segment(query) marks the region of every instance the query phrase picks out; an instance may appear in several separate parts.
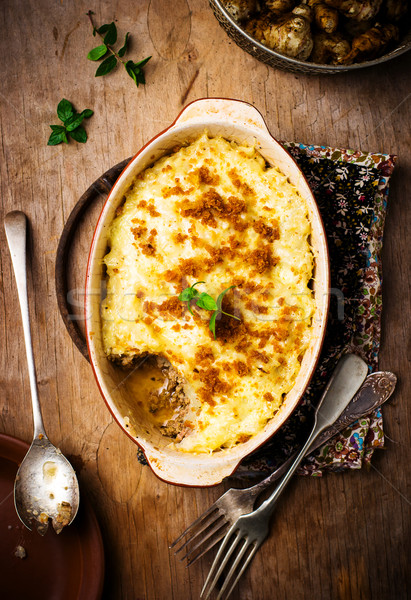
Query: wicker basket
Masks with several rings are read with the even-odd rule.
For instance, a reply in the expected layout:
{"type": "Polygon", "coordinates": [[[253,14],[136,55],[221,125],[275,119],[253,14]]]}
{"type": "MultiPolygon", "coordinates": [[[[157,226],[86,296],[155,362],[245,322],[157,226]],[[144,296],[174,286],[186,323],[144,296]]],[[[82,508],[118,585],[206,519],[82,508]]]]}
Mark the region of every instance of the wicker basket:
{"type": "Polygon", "coordinates": [[[220,24],[237,45],[254,57],[272,67],[284,70],[298,73],[319,74],[333,74],[356,70],[380,64],[392,59],[402,54],[411,48],[411,31],[408,32],[399,45],[388,53],[374,60],[348,65],[329,65],[307,62],[291,58],[268,48],[249,35],[232,17],[225,9],[219,0],[208,0],[215,16],[220,24]]]}

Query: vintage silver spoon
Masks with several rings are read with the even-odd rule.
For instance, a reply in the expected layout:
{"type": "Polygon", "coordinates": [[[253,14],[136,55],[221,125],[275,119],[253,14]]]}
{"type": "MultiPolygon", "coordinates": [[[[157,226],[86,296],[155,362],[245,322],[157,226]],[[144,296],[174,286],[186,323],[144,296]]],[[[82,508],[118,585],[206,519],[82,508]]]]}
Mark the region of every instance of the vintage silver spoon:
{"type": "Polygon", "coordinates": [[[65,525],[69,525],[75,517],[79,506],[79,490],[77,478],[71,465],[58,449],[49,440],[44,429],[38,396],[30,329],[27,289],[26,248],[27,217],[22,211],[12,211],[5,216],[5,229],[15,275],[22,317],[31,392],[34,428],[34,435],[32,444],[17,472],[14,488],[14,498],[17,514],[25,526],[31,530],[31,523],[34,518],[37,530],[42,536],[46,533],[50,518],[56,532],[60,533],[65,525]]]}

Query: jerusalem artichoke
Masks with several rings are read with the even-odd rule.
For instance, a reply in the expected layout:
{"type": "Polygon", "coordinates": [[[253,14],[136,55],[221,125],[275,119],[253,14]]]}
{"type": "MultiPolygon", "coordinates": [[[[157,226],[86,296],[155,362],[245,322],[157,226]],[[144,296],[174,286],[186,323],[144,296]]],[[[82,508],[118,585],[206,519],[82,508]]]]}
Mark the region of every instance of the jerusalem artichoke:
{"type": "Polygon", "coordinates": [[[351,64],[355,61],[359,62],[371,60],[381,55],[392,41],[398,40],[399,32],[398,27],[392,24],[388,24],[383,26],[377,25],[354,39],[352,43],[351,51],[346,57],[341,60],[342,64],[351,64]]]}
{"type": "Polygon", "coordinates": [[[256,10],[256,0],[222,0],[222,3],[229,14],[236,20],[241,21],[249,18],[252,13],[256,10]]]}
{"type": "Polygon", "coordinates": [[[297,15],[303,17],[309,21],[311,23],[313,19],[313,15],[312,10],[308,4],[306,4],[302,3],[293,8],[291,12],[295,15],[297,15]]]}
{"type": "Polygon", "coordinates": [[[319,29],[329,34],[333,33],[337,30],[338,24],[338,12],[336,9],[326,5],[322,3],[316,3],[314,7],[314,19],[316,24],[319,29]]]}
{"type": "Polygon", "coordinates": [[[265,5],[268,10],[276,16],[290,12],[296,4],[296,0],[266,0],[265,5]]]}
{"type": "Polygon", "coordinates": [[[351,47],[349,41],[344,36],[337,32],[329,34],[322,32],[315,35],[313,41],[314,43],[312,52],[309,60],[316,63],[329,64],[339,64],[350,51],[351,47]]]}
{"type": "Polygon", "coordinates": [[[309,57],[313,46],[310,24],[305,18],[291,13],[282,17],[265,29],[264,34],[264,43],[270,48],[290,57],[305,60],[309,57]]]}
{"type": "Polygon", "coordinates": [[[352,18],[359,21],[371,19],[375,17],[379,11],[383,0],[367,0],[363,1],[359,0],[323,0],[327,5],[340,11],[345,16],[348,18],[352,18]]]}
{"type": "Polygon", "coordinates": [[[268,12],[262,12],[259,16],[249,20],[246,24],[245,28],[248,33],[260,42],[265,43],[265,33],[274,23],[273,15],[268,12]]]}

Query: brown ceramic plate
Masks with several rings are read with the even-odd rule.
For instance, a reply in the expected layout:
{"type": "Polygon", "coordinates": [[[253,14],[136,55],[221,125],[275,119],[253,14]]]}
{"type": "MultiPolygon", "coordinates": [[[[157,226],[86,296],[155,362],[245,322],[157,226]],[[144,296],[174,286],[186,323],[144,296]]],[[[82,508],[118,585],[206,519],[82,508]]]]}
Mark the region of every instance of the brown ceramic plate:
{"type": "Polygon", "coordinates": [[[101,598],[104,576],[104,552],[99,526],[91,507],[82,496],[79,511],[74,522],[58,536],[51,527],[43,538],[35,530],[30,531],[20,522],[14,507],[13,489],[16,472],[29,447],[25,442],[0,433],[0,596],[5,599],[22,600],[95,600],[101,598]],[[26,558],[15,557],[16,546],[22,546],[26,552],[26,558]]]}

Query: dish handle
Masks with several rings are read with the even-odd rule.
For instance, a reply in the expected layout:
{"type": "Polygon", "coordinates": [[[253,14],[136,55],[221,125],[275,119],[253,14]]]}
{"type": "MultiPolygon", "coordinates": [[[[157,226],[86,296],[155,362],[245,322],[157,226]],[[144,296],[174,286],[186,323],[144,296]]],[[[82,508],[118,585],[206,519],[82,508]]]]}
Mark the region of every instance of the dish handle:
{"type": "Polygon", "coordinates": [[[260,134],[270,134],[267,126],[260,112],[253,106],[247,102],[239,100],[222,98],[203,98],[192,102],[185,107],[174,122],[172,126],[179,126],[186,123],[203,123],[208,120],[222,121],[226,123],[230,122],[236,125],[241,125],[249,129],[253,129],[260,134]]]}
{"type": "Polygon", "coordinates": [[[217,485],[233,473],[241,461],[241,457],[234,457],[221,458],[217,460],[210,459],[210,455],[200,456],[195,457],[182,454],[180,457],[152,449],[146,450],[141,446],[145,455],[148,464],[154,473],[162,480],[168,483],[191,487],[208,487],[217,485]]]}

